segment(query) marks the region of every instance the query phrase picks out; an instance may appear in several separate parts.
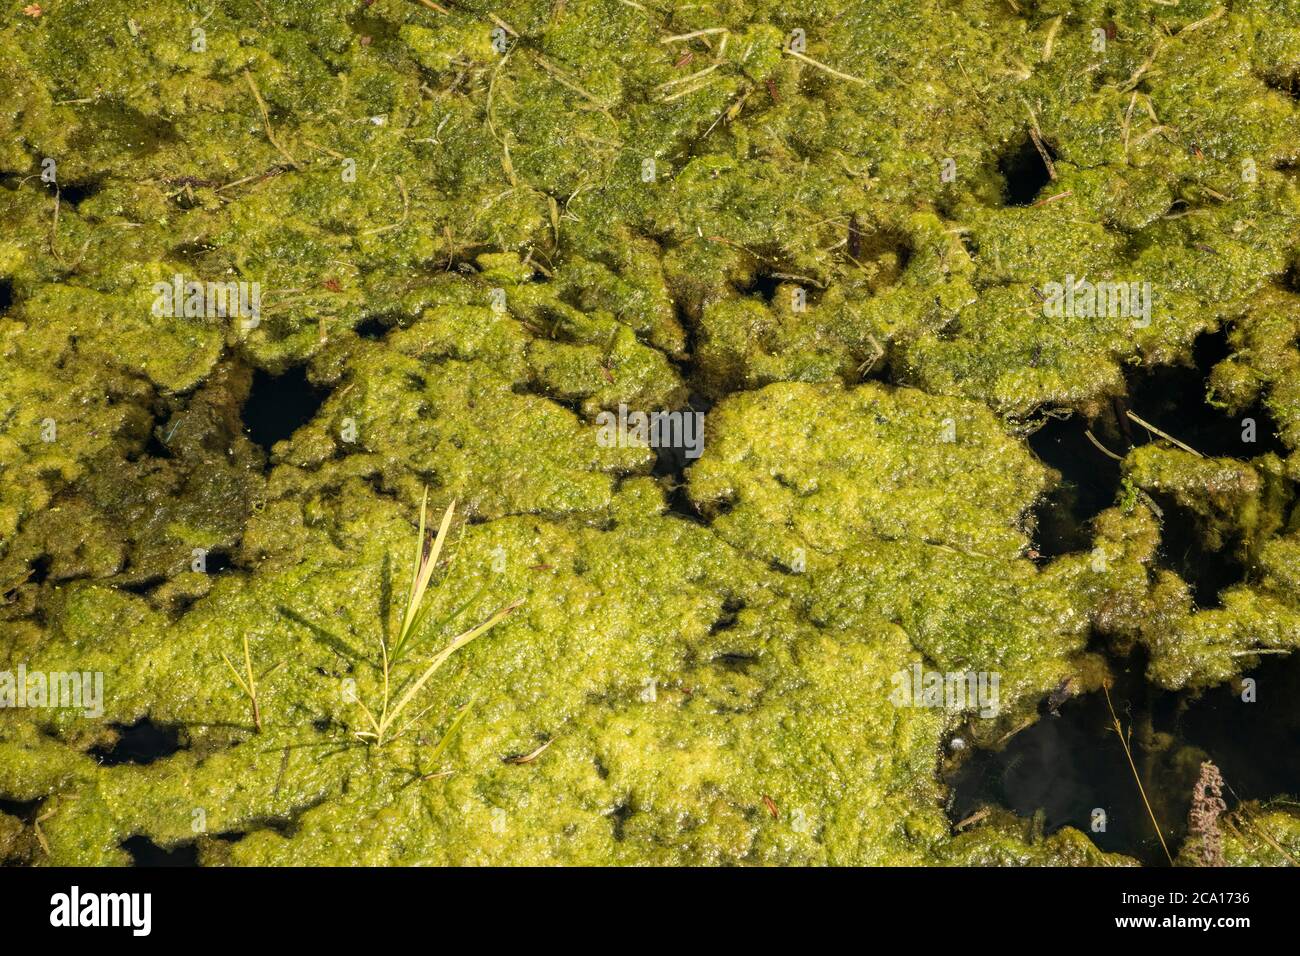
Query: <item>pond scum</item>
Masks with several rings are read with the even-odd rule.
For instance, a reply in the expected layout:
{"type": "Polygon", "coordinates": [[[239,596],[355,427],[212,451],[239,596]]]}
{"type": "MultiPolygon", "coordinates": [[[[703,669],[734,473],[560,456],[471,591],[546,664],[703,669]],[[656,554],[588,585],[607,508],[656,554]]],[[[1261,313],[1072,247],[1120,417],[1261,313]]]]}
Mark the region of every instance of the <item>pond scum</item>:
{"type": "Polygon", "coordinates": [[[1300,780],[1253,769],[1296,760],[1292,654],[1300,643],[1300,1],[1103,2],[662,0],[215,0],[203,8],[168,0],[13,0],[0,33],[0,672],[0,861],[33,865],[176,861],[222,864],[1295,864],[1300,857],[1300,780]],[[703,415],[702,442],[690,452],[598,438],[602,419],[625,412],[703,415]],[[978,761],[1023,754],[1049,731],[1057,741],[1016,794],[954,802],[953,780],[978,761]],[[1143,693],[1188,715],[1213,696],[1216,720],[1260,736],[1196,736],[1144,717],[1143,693]],[[34,703],[31,675],[88,675],[102,700],[34,703]],[[1084,781],[1058,773],[1057,758],[1098,769],[1084,781]],[[430,544],[424,513],[447,516],[430,544]],[[1089,797],[1061,801],[1054,780],[1089,797]]]}

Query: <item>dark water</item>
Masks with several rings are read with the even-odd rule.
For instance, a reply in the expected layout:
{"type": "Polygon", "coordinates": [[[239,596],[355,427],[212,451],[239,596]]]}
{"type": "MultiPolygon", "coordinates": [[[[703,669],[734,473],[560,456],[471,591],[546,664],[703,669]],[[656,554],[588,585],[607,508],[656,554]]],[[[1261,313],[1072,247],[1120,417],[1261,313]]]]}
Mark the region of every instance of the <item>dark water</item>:
{"type": "Polygon", "coordinates": [[[136,835],[125,840],[120,846],[130,854],[133,866],[150,867],[189,867],[198,865],[198,848],[192,843],[182,844],[171,850],[165,849],[144,836],[136,835]]]}
{"type": "MultiPolygon", "coordinates": [[[[1232,353],[1225,329],[1211,333],[1203,333],[1193,342],[1191,365],[1162,365],[1132,371],[1128,377],[1128,398],[1122,407],[1130,409],[1143,419],[1208,456],[1247,459],[1269,452],[1286,455],[1287,451],[1277,434],[1277,426],[1267,408],[1258,402],[1236,414],[1229,414],[1209,403],[1209,375],[1212,369],[1232,353]],[[1255,442],[1244,442],[1242,420],[1252,418],[1256,424],[1255,442]]],[[[1125,419],[1117,423],[1131,444],[1143,444],[1154,439],[1142,426],[1125,419]]]]}
{"type": "MultiPolygon", "coordinates": [[[[1257,681],[1257,701],[1244,703],[1235,682],[1195,696],[1158,690],[1143,680],[1144,661],[1137,655],[1116,670],[1116,682],[1110,692],[1115,711],[1127,733],[1139,775],[1173,855],[1185,837],[1191,793],[1202,760],[1211,759],[1221,770],[1229,789],[1224,795],[1230,808],[1242,800],[1300,796],[1300,656],[1268,659],[1248,675],[1257,681]]],[[[1001,751],[975,751],[950,777],[950,816],[955,824],[987,805],[1003,806],[1026,818],[1036,818],[1045,835],[1070,825],[1089,835],[1099,849],[1131,855],[1150,865],[1167,864],[1101,692],[1072,699],[1059,708],[1059,717],[1046,714],[1033,726],[1014,736],[1001,751]],[[1107,819],[1104,833],[1090,830],[1093,808],[1103,808],[1107,819]]]]}
{"type": "Polygon", "coordinates": [[[304,367],[298,365],[276,376],[258,368],[254,373],[251,389],[242,411],[243,420],[250,439],[269,453],[275,444],[292,436],[296,430],[309,422],[320,408],[326,396],[325,390],[317,388],[309,381],[304,367]]]}
{"type": "Polygon", "coordinates": [[[1089,524],[1099,513],[1115,504],[1121,481],[1120,463],[1102,453],[1087,437],[1088,422],[1078,414],[1065,418],[1051,418],[1027,440],[1031,449],[1042,462],[1061,473],[1063,477],[1038,504],[1035,510],[1035,547],[1043,559],[1091,549],[1092,535],[1089,524]]]}
{"type": "Polygon", "coordinates": [[[148,764],[173,754],[182,748],[178,728],[158,725],[146,717],[131,725],[115,726],[118,733],[117,741],[112,746],[92,748],[89,753],[97,758],[102,765],[111,766],[127,763],[148,764]]]}
{"type": "MultiPolygon", "coordinates": [[[[1036,145],[1026,131],[1024,139],[1016,146],[998,159],[998,167],[1003,176],[1005,184],[1005,201],[1012,206],[1029,206],[1037,200],[1041,191],[1051,180],[1051,175],[1036,145]]],[[[1055,159],[1055,152],[1047,142],[1043,143],[1048,155],[1055,159]]]]}
{"type": "MultiPolygon", "coordinates": [[[[1193,346],[1191,364],[1129,369],[1125,392],[1090,422],[1077,414],[1064,418],[1048,417],[1042,427],[1028,437],[1028,444],[1037,457],[1060,474],[1060,481],[1034,506],[1035,544],[1040,563],[1063,554],[1086,550],[1092,542],[1091,520],[1116,502],[1122,483],[1121,464],[1099,449],[1092,439],[1115,454],[1126,455],[1133,447],[1165,441],[1129,417],[1129,412],[1207,456],[1248,460],[1267,453],[1287,454],[1269,410],[1259,402],[1232,415],[1210,403],[1210,372],[1231,354],[1227,330],[1200,334],[1193,346]],[[1244,441],[1246,419],[1254,422],[1254,441],[1244,441]]],[[[1151,498],[1161,510],[1161,540],[1157,556],[1158,566],[1176,572],[1188,585],[1197,608],[1218,608],[1222,590],[1249,579],[1251,570],[1244,560],[1245,549],[1239,540],[1229,540],[1216,552],[1207,547],[1194,515],[1167,495],[1156,493],[1151,498]]]]}

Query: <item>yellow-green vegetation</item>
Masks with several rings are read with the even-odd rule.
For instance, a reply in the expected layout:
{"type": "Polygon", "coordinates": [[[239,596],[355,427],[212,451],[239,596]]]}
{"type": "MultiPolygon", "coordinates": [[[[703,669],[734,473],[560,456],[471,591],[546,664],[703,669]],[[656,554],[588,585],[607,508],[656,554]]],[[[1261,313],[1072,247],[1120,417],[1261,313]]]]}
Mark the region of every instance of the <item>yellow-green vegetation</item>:
{"type": "MultiPolygon", "coordinates": [[[[456,0],[445,14],[413,0],[215,0],[202,14],[176,0],[47,0],[36,15],[5,5],[0,40],[0,670],[103,672],[103,716],[70,709],[0,708],[0,799],[35,803],[31,823],[0,812],[0,862],[118,864],[133,834],[219,863],[1114,864],[1079,831],[1043,834],[999,811],[959,828],[948,821],[940,772],[953,734],[993,747],[1029,724],[1056,688],[1100,689],[1108,650],[1145,649],[1151,681],[1170,690],[1208,688],[1300,643],[1300,246],[1300,2],[1114,2],[656,0],[456,0]],[[1229,353],[1209,371],[1206,406],[1235,419],[1262,408],[1279,434],[1270,451],[1208,457],[1147,433],[1114,411],[1138,370],[1187,362],[1203,333],[1223,333],[1229,353]],[[1046,416],[1072,412],[1121,460],[1117,497],[1086,526],[1087,549],[1043,556],[1033,509],[1062,480],[1026,443],[1046,416]],[[683,409],[691,399],[709,404],[704,455],[682,474],[655,475],[653,449],[600,444],[594,416],[614,408],[683,409]],[[890,703],[892,676],[913,667],[1002,675],[997,719],[890,703]],[[261,284],[260,321],[158,315],[151,287],[173,278],[261,284]],[[1067,278],[1151,283],[1152,317],[1044,315],[1044,285],[1067,278]],[[267,449],[247,431],[255,381],[301,369],[322,401],[267,449]],[[1195,595],[1167,554],[1179,521],[1207,554],[1239,562],[1244,575],[1217,595],[1195,595]],[[122,729],[144,719],[180,733],[181,749],[149,764],[101,762],[122,729]],[[1019,156],[1043,166],[1038,191],[1017,199],[1019,156]],[[446,515],[425,552],[425,490],[446,515]]],[[[1274,863],[1298,853],[1291,810],[1259,807],[1223,844],[1229,863],[1274,863]]]]}
{"type": "MultiPolygon", "coordinates": [[[[448,506],[433,542],[426,550],[426,524],[428,495],[426,490],[420,509],[419,527],[407,599],[395,642],[390,650],[381,627],[379,639],[382,680],[382,701],[377,713],[360,700],[356,700],[371,728],[355,732],[358,737],[382,747],[386,739],[395,739],[414,727],[429,708],[402,719],[403,714],[428,682],[455,652],[490,630],[518,606],[509,604],[481,623],[457,635],[437,653],[418,675],[400,688],[393,688],[394,670],[402,661],[405,651],[420,638],[429,620],[428,588],[439,561],[454,512],[454,502],[448,506]]],[[[247,683],[243,685],[252,700],[257,730],[261,730],[250,663],[247,683]]],[[[435,755],[445,750],[447,737],[435,747],[435,755]]],[[[455,730],[463,716],[463,711],[447,734],[455,730]]]]}

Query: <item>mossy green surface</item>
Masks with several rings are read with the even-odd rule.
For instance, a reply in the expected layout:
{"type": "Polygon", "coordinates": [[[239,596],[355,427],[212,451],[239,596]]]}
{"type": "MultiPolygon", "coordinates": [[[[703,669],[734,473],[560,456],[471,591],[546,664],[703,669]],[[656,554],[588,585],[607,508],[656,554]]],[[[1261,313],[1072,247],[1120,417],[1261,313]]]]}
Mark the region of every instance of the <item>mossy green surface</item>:
{"type": "MultiPolygon", "coordinates": [[[[1300,364],[1296,234],[1300,219],[1300,7],[1290,0],[1219,4],[924,2],[707,3],[681,8],[600,0],[464,0],[444,16],[409,0],[221,0],[201,19],[175,1],[51,0],[37,17],[7,5],[0,47],[0,669],[104,671],[104,712],[0,710],[0,799],[39,801],[43,846],[17,817],[0,814],[0,857],[38,863],[125,863],[132,834],[168,847],[196,842],[204,863],[1100,864],[1113,862],[1074,829],[1043,837],[998,814],[959,832],[947,820],[939,766],[954,731],[995,746],[1062,683],[1098,688],[1107,665],[1089,642],[1148,649],[1152,681],[1175,690],[1219,684],[1300,634],[1300,364]],[[1138,368],[1187,361],[1198,334],[1222,330],[1230,352],[1208,375],[1206,402],[1230,415],[1262,406],[1279,432],[1276,451],[1206,459],[1163,442],[1120,447],[1124,487],[1087,528],[1089,549],[1043,558],[1033,510],[1062,478],[1033,455],[1026,437],[1051,412],[1102,420],[1138,368]],[[379,635],[393,625],[423,488],[461,508],[437,602],[465,627],[518,598],[522,609],[452,660],[424,690],[416,732],[382,749],[362,745],[353,694],[377,698],[379,635]],[[601,410],[681,408],[708,401],[705,454],[681,475],[654,475],[655,452],[597,441],[601,410]],[[915,666],[1003,675],[998,720],[890,702],[892,677],[915,666]],[[324,402],[290,437],[263,450],[241,420],[255,376],[301,366],[324,402]],[[205,281],[258,281],[264,292],[260,323],[154,315],[150,286],[178,274],[205,281]],[[1044,316],[1041,286],[1069,275],[1152,284],[1152,320],[1044,316]],[[1247,570],[1214,607],[1198,607],[1162,548],[1184,516],[1209,552],[1233,556],[1247,570]],[[143,718],[179,730],[183,749],[146,766],[99,763],[120,728],[143,718]],[[1005,168],[1034,130],[1051,150],[1053,177],[1024,205],[1009,204],[1005,168]],[[224,665],[247,637],[260,680],[263,734],[224,665]],[[193,571],[194,549],[230,555],[228,572],[193,571]],[[473,703],[443,754],[427,759],[460,707],[473,703]],[[807,60],[787,52],[792,30],[805,30],[807,60]]],[[[456,633],[454,621],[425,633],[401,680],[456,633]]],[[[1231,862],[1281,862],[1243,842],[1231,862]]]]}

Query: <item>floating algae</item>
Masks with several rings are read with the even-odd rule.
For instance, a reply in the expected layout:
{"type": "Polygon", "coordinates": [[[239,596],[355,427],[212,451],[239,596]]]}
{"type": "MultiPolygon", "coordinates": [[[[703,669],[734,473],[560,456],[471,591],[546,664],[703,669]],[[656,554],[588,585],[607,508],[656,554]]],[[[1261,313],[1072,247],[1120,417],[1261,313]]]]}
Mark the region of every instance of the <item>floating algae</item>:
{"type": "MultiPolygon", "coordinates": [[[[1296,647],[1300,626],[1300,295],[1297,291],[1300,9],[1289,0],[1212,4],[930,2],[702,3],[679,10],[598,0],[461,2],[445,14],[408,0],[217,2],[200,26],[179,2],[68,1],[9,20],[0,37],[0,670],[104,676],[103,716],[60,707],[0,707],[0,858],[43,865],[177,859],[221,863],[1125,863],[1075,815],[1042,829],[1001,809],[953,822],[943,769],[975,748],[1013,748],[1054,699],[1094,693],[1137,648],[1154,687],[1206,694],[1296,647]],[[374,633],[394,624],[414,519],[426,485],[437,508],[461,502],[435,613],[479,621],[518,597],[526,604],[433,676],[416,730],[379,748],[356,739],[359,700],[383,699],[374,633]],[[598,441],[597,416],[620,409],[705,409],[704,453],[683,470],[656,465],[655,449],[598,441]],[[897,674],[997,674],[997,712],[896,703],[897,674]],[[1198,448],[1187,403],[1147,403],[1138,377],[1181,364],[1240,439],[1198,448]],[[257,316],[155,309],[154,283],[258,283],[257,316]],[[1103,307],[1044,309],[1051,287],[1073,281],[1150,289],[1150,312],[1103,307]],[[1061,497],[1085,453],[1111,470],[1082,509],[1061,497]],[[222,658],[242,661],[247,638],[263,732],[222,658]],[[1037,458],[1068,414],[1071,455],[1037,458]],[[139,726],[165,738],[151,753],[121,743],[139,726]],[[1195,348],[1209,334],[1224,344],[1208,368],[1195,348]],[[1231,576],[1200,576],[1206,562],[1226,562],[1231,576]]],[[[1221,849],[1229,863],[1280,863],[1300,853],[1294,805],[1233,804],[1221,849]]],[[[431,653],[457,633],[449,622],[423,638],[431,653]]]]}

